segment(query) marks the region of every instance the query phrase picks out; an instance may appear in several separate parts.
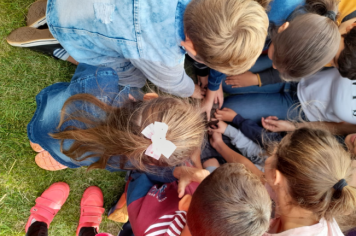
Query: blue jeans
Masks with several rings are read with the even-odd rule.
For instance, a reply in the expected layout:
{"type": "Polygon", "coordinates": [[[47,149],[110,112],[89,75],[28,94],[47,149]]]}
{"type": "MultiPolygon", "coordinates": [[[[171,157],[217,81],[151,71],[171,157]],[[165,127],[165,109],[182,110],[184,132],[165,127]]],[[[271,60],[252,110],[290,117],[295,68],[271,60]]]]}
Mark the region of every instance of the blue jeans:
{"type": "Polygon", "coordinates": [[[297,94],[297,83],[280,83],[261,87],[253,86],[244,88],[244,93],[233,95],[226,97],[223,106],[231,109],[246,119],[250,119],[261,125],[261,118],[269,116],[277,116],[278,118],[283,120],[288,119],[296,119],[300,113],[299,100],[297,94]]]}

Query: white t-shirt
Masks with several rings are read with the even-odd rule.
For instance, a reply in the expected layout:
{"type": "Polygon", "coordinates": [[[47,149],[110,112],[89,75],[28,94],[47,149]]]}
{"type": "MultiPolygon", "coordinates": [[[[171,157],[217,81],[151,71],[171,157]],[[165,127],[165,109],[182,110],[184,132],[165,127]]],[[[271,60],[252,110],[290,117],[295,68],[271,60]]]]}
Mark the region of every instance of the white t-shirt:
{"type": "Polygon", "coordinates": [[[280,233],[275,233],[278,228],[279,228],[279,224],[281,223],[279,218],[275,218],[277,219],[272,219],[270,222],[270,228],[268,232],[263,235],[264,236],[344,236],[344,235],[340,229],[336,221],[334,220],[331,222],[326,221],[325,219],[321,219],[317,224],[310,226],[306,226],[288,230],[280,233]]]}
{"type": "Polygon", "coordinates": [[[298,89],[297,94],[304,112],[309,121],[317,121],[336,122],[338,123],[343,122],[347,122],[352,124],[356,124],[356,82],[342,77],[336,68],[331,69],[319,72],[309,77],[302,79],[298,85],[298,89]]]}

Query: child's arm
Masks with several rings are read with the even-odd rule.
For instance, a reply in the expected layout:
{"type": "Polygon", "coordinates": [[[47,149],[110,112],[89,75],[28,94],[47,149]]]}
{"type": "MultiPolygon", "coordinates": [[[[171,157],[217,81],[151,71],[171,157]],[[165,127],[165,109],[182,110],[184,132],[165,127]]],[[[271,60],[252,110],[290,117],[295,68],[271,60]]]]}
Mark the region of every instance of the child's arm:
{"type": "Polygon", "coordinates": [[[178,195],[180,199],[184,196],[186,187],[192,182],[196,182],[200,183],[211,173],[207,170],[203,169],[191,168],[193,167],[180,166],[182,167],[176,167],[174,170],[173,175],[179,180],[178,189],[178,195]]]}
{"type": "Polygon", "coordinates": [[[251,172],[255,174],[261,178],[262,181],[263,177],[263,172],[258,169],[250,160],[229,148],[222,140],[222,134],[217,132],[213,132],[210,138],[210,142],[213,147],[220,153],[227,162],[232,163],[237,163],[244,164],[251,172]]]}
{"type": "Polygon", "coordinates": [[[221,108],[224,100],[224,98],[221,84],[218,89],[219,90],[213,91],[208,88],[202,105],[202,112],[206,112],[207,116],[207,119],[210,120],[210,114],[214,103],[218,103],[219,104],[219,108],[221,108]]]}
{"type": "Polygon", "coordinates": [[[278,70],[276,70],[272,68],[263,71],[256,74],[249,71],[239,75],[230,76],[226,79],[225,83],[232,86],[232,88],[244,87],[255,86],[260,86],[277,83],[281,83],[285,82],[280,77],[278,70]]]}

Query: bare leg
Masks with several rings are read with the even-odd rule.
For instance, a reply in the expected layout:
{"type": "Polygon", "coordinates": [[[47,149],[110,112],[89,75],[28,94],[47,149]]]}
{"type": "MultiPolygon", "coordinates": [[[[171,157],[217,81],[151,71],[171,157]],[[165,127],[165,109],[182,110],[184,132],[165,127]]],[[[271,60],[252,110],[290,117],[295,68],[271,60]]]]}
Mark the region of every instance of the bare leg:
{"type": "Polygon", "coordinates": [[[69,56],[67,60],[67,61],[72,63],[76,65],[80,64],[75,60],[75,59],[70,56],[69,56]]]}

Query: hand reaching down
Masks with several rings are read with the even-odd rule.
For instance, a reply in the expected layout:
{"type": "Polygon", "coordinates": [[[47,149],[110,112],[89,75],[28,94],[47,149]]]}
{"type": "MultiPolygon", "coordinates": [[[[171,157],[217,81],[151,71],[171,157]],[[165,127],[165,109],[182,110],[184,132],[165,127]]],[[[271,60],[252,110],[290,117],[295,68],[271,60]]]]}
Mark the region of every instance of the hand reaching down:
{"type": "Polygon", "coordinates": [[[232,122],[235,117],[237,114],[236,112],[229,108],[224,108],[220,110],[217,110],[215,113],[215,117],[216,119],[228,122],[232,122]]]}
{"type": "Polygon", "coordinates": [[[234,88],[244,87],[255,86],[259,85],[258,81],[258,77],[257,74],[255,74],[249,71],[246,72],[242,74],[227,77],[226,81],[224,82],[228,85],[231,85],[233,89],[234,88]]]}
{"type": "Polygon", "coordinates": [[[192,182],[196,182],[201,183],[210,173],[208,170],[202,169],[193,168],[193,167],[180,166],[175,168],[173,173],[174,177],[178,179],[179,180],[178,187],[178,195],[180,199],[184,196],[186,187],[192,182]]]}
{"type": "Polygon", "coordinates": [[[261,119],[262,124],[265,129],[270,131],[273,132],[287,132],[294,131],[296,128],[294,124],[290,121],[283,120],[279,120],[277,117],[273,116],[269,116],[269,117],[261,119]]]}

